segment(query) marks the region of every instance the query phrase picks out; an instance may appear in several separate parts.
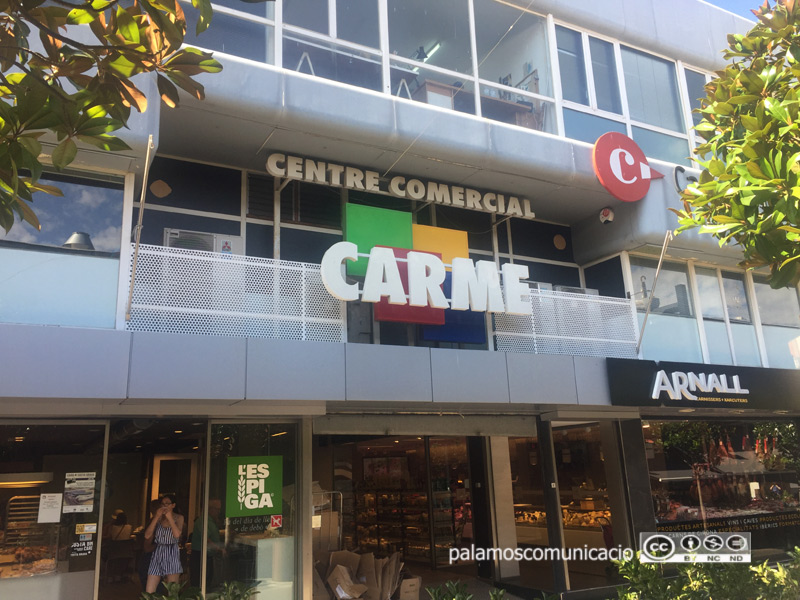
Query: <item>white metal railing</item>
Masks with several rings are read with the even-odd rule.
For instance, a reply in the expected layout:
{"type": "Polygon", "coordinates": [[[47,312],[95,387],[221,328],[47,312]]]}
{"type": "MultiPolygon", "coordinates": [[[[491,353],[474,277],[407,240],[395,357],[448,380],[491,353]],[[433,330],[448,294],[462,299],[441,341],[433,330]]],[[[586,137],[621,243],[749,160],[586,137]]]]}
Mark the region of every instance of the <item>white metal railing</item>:
{"type": "MultiPolygon", "coordinates": [[[[320,265],[141,244],[128,330],[207,335],[346,342],[345,304],[331,296],[321,283],[320,265]]],[[[529,296],[532,309],[531,316],[494,315],[494,334],[497,350],[511,352],[636,358],[637,326],[635,309],[630,300],[625,299],[532,289],[529,296]]]]}
{"type": "Polygon", "coordinates": [[[345,304],[331,296],[322,284],[319,265],[141,244],[139,248],[138,261],[130,320],[126,325],[127,330],[191,334],[346,342],[345,304]]]}
{"type": "Polygon", "coordinates": [[[629,299],[564,292],[531,289],[529,297],[533,313],[529,316],[516,316],[498,313],[494,317],[494,334],[497,350],[507,352],[629,358],[637,358],[636,348],[638,330],[634,305],[629,299]]]}

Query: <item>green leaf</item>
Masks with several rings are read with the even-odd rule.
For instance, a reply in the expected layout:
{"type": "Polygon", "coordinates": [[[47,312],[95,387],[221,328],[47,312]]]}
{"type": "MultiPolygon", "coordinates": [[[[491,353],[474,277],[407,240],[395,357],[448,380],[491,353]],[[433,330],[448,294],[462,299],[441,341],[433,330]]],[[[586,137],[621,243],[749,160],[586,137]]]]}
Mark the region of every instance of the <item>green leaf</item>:
{"type": "Polygon", "coordinates": [[[54,165],[58,170],[62,170],[72,162],[76,156],[77,152],[77,146],[71,138],[66,138],[56,147],[52,154],[52,161],[54,165]]]}
{"type": "Polygon", "coordinates": [[[87,24],[93,22],[96,18],[97,13],[85,9],[75,8],[70,11],[67,16],[67,24],[74,25],[87,24]]]}
{"type": "Polygon", "coordinates": [[[752,177],[758,179],[762,180],[766,180],[771,179],[766,175],[765,175],[757,163],[750,161],[745,165],[748,172],[752,177]]]}
{"type": "Polygon", "coordinates": [[[117,32],[127,41],[136,44],[140,44],[140,37],[138,24],[134,20],[132,16],[128,13],[129,12],[118,5],[116,13],[117,32]]]}
{"type": "Polygon", "coordinates": [[[199,35],[207,29],[211,23],[213,12],[210,0],[192,0],[193,7],[199,10],[199,15],[196,27],[196,35],[199,35]]]}
{"type": "Polygon", "coordinates": [[[774,118],[779,120],[784,123],[787,123],[789,121],[789,117],[788,113],[782,104],[771,98],[766,98],[764,101],[765,108],[774,118]]]}
{"type": "Polygon", "coordinates": [[[113,151],[130,150],[131,148],[121,139],[113,136],[103,135],[88,136],[82,135],[77,135],[78,139],[83,142],[90,144],[107,151],[113,151]]]}

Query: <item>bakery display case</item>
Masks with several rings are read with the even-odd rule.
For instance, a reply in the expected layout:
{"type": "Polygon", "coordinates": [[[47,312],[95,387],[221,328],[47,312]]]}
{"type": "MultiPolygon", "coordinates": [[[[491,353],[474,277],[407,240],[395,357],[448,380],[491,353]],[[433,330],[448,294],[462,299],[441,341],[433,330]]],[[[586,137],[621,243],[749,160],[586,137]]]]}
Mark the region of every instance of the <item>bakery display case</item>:
{"type": "Polygon", "coordinates": [[[20,577],[55,572],[57,565],[56,561],[58,548],[59,523],[37,523],[40,495],[19,495],[9,498],[4,513],[4,527],[0,541],[0,578],[20,577]]]}

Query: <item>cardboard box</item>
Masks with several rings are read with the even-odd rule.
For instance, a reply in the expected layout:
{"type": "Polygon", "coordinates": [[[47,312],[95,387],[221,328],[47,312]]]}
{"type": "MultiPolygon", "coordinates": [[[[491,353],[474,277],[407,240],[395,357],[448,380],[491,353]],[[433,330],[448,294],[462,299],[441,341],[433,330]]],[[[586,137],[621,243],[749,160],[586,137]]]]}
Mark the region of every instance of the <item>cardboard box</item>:
{"type": "Polygon", "coordinates": [[[403,579],[401,582],[396,595],[396,600],[419,600],[422,581],[420,576],[403,579]]]}
{"type": "Polygon", "coordinates": [[[336,600],[350,600],[361,597],[367,590],[367,586],[362,584],[354,583],[347,568],[342,565],[336,565],[327,580],[336,600]]]}

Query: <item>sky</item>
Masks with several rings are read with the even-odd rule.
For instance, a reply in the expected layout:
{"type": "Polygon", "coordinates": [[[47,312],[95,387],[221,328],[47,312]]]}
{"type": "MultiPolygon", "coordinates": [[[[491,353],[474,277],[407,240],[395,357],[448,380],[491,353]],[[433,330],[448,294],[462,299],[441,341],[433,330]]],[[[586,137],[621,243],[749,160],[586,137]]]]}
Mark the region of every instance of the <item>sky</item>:
{"type": "Polygon", "coordinates": [[[725,9],[731,12],[754,21],[754,17],[750,11],[763,4],[763,0],[705,0],[710,3],[725,9]]]}

